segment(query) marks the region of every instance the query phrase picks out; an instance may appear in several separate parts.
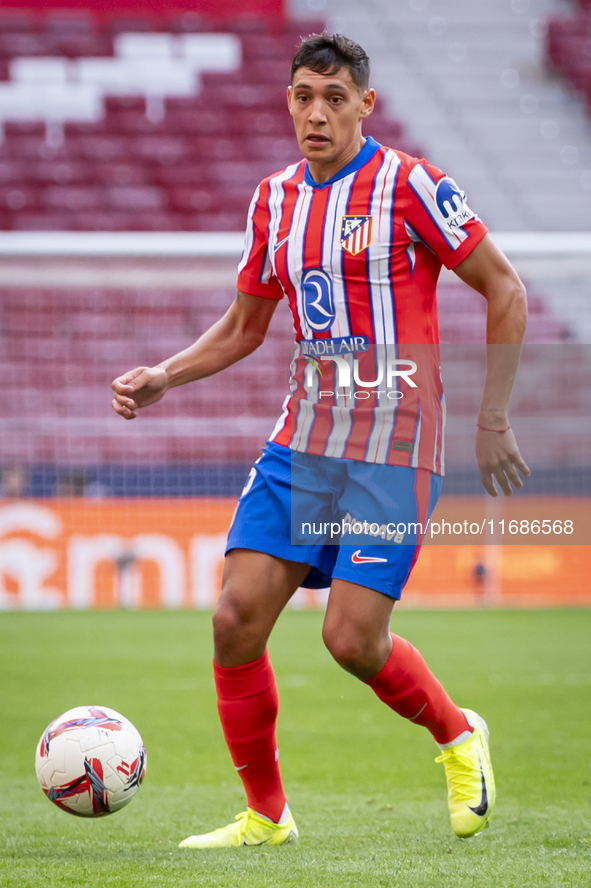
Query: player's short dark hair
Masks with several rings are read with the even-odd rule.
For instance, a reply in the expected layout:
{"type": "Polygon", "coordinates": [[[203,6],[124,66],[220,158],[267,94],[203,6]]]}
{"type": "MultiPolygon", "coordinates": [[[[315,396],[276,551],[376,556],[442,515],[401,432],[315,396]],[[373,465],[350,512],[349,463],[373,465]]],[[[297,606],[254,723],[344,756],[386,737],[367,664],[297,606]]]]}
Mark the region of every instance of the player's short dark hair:
{"type": "Polygon", "coordinates": [[[360,91],[364,92],[369,86],[370,64],[369,58],[361,46],[352,40],[340,34],[330,34],[324,32],[320,34],[314,34],[302,39],[300,46],[293,60],[291,68],[291,82],[298,68],[304,67],[321,74],[332,74],[344,67],[348,68],[353,81],[360,91]]]}

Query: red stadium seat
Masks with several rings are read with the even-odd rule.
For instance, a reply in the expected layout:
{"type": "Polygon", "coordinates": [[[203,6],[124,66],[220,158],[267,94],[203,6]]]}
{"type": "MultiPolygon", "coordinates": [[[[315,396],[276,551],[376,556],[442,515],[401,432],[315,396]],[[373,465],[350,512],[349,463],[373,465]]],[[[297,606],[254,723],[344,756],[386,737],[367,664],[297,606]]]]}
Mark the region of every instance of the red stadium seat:
{"type": "Polygon", "coordinates": [[[283,111],[260,109],[254,112],[250,109],[239,108],[234,110],[232,115],[241,133],[247,133],[251,135],[287,136],[293,138],[293,123],[285,105],[283,111]]]}
{"type": "Polygon", "coordinates": [[[25,183],[30,179],[27,175],[30,169],[30,164],[23,164],[13,161],[0,160],[0,183],[5,184],[25,183]]]}
{"type": "Polygon", "coordinates": [[[75,158],[108,162],[124,162],[130,159],[131,145],[128,138],[121,136],[104,136],[96,135],[82,135],[77,138],[68,138],[67,150],[68,156],[75,158]]]}
{"type": "Polygon", "coordinates": [[[260,180],[269,175],[269,163],[267,159],[262,161],[244,161],[226,162],[222,161],[208,164],[207,175],[212,183],[225,192],[232,192],[237,185],[251,187],[253,192],[260,180]]]}
{"type": "Polygon", "coordinates": [[[581,1],[581,11],[572,19],[551,19],[548,23],[546,39],[546,53],[550,65],[562,72],[573,85],[577,89],[587,93],[591,79],[591,16],[585,11],[590,8],[589,3],[581,1]]]}
{"type": "Polygon", "coordinates": [[[196,216],[191,219],[190,230],[203,231],[235,231],[245,227],[246,221],[246,209],[243,213],[239,211],[232,212],[232,211],[213,213],[202,213],[196,216]]]}
{"type": "Polygon", "coordinates": [[[52,184],[63,185],[91,184],[93,177],[87,163],[81,162],[47,160],[28,164],[22,174],[25,179],[40,185],[48,185],[52,184]]]}
{"type": "Polygon", "coordinates": [[[272,84],[255,84],[243,83],[239,85],[231,85],[218,84],[214,81],[208,85],[207,94],[214,107],[222,106],[228,109],[241,108],[253,108],[259,111],[261,107],[274,111],[278,109],[285,112],[285,92],[272,84]]]}
{"type": "Polygon", "coordinates": [[[113,48],[111,39],[105,35],[88,33],[90,34],[64,34],[58,36],[56,42],[59,53],[60,54],[72,59],[80,57],[104,57],[113,55],[113,48]]]}
{"type": "MultiPolygon", "coordinates": [[[[288,388],[288,360],[292,351],[293,330],[287,305],[280,304],[263,347],[243,362],[197,385],[174,391],[149,414],[154,420],[178,418],[181,400],[183,416],[211,422],[213,428],[219,429],[221,403],[226,417],[249,416],[243,436],[206,434],[185,436],[172,433],[142,435],[140,424],[122,431],[110,413],[110,381],[130,366],[154,363],[188,345],[226,311],[234,297],[233,287],[179,290],[164,288],[72,288],[60,289],[8,287],[0,290],[0,367],[5,391],[0,403],[0,420],[13,420],[24,415],[39,424],[37,432],[27,434],[26,457],[31,462],[82,466],[104,463],[133,463],[250,461],[272,428],[288,388]]],[[[440,287],[442,341],[452,343],[484,341],[484,315],[480,298],[459,283],[440,287]]],[[[560,405],[581,413],[585,388],[573,386],[560,368],[552,371],[554,384],[539,391],[539,367],[527,351],[520,377],[525,385],[517,409],[527,412],[538,398],[545,409],[560,405]]],[[[455,413],[471,413],[480,375],[481,349],[446,370],[446,384],[453,392],[455,413]]],[[[545,311],[542,301],[534,297],[528,339],[533,342],[559,341],[565,333],[563,325],[545,311]]],[[[3,460],[23,460],[23,437],[0,427],[3,460]]]]}
{"type": "Polygon", "coordinates": [[[30,11],[23,9],[6,9],[0,9],[0,32],[5,33],[14,31],[23,33],[33,29],[36,24],[35,20],[30,11]]]}
{"type": "Polygon", "coordinates": [[[0,54],[11,57],[24,56],[54,56],[60,54],[59,40],[52,34],[46,32],[16,31],[0,32],[0,54]]]}
{"type": "Polygon", "coordinates": [[[146,110],[146,102],[144,97],[140,96],[111,96],[107,95],[104,100],[105,106],[105,113],[108,118],[111,113],[117,113],[120,111],[127,111],[132,110],[141,112],[145,114],[146,110]]]}
{"type": "Polygon", "coordinates": [[[11,222],[11,230],[30,231],[67,231],[72,229],[71,221],[68,215],[56,211],[31,213],[22,211],[17,214],[13,214],[11,222]]]}
{"type": "Polygon", "coordinates": [[[0,187],[0,211],[6,214],[7,211],[17,212],[24,209],[33,210],[40,208],[40,196],[37,189],[29,187],[5,187],[0,187]]]}
{"type": "Polygon", "coordinates": [[[14,137],[18,138],[22,136],[36,137],[41,139],[45,139],[45,124],[41,122],[12,121],[8,120],[4,123],[4,138],[10,140],[14,137]]]}
{"type": "Polygon", "coordinates": [[[141,211],[152,210],[161,211],[166,208],[166,193],[160,188],[152,186],[137,186],[122,185],[108,188],[105,193],[105,206],[117,210],[137,210],[141,211]]]}
{"type": "Polygon", "coordinates": [[[253,192],[251,186],[237,184],[235,188],[229,193],[211,186],[183,188],[174,188],[169,191],[169,200],[171,208],[181,212],[188,213],[193,217],[200,213],[211,213],[213,209],[243,213],[244,219],[241,227],[244,227],[247,212],[253,192]]]}
{"type": "Polygon", "coordinates": [[[296,140],[292,133],[288,136],[279,137],[259,136],[255,136],[248,139],[244,143],[249,155],[252,159],[262,161],[266,160],[268,164],[274,164],[278,167],[284,166],[301,160],[301,154],[296,140]]]}
{"type": "Polygon", "coordinates": [[[50,209],[75,211],[100,209],[104,204],[104,192],[100,189],[88,187],[78,187],[53,185],[43,189],[41,193],[41,204],[50,209]]]}
{"type": "Polygon", "coordinates": [[[171,167],[159,167],[154,170],[154,180],[159,183],[166,186],[193,186],[205,184],[209,182],[208,170],[206,164],[195,162],[175,165],[171,167]]]}
{"type": "Polygon", "coordinates": [[[106,23],[107,30],[112,34],[128,32],[143,32],[158,31],[160,23],[159,18],[147,15],[119,14],[111,17],[106,23]]]}
{"type": "Polygon", "coordinates": [[[128,140],[126,146],[127,156],[140,158],[144,161],[161,163],[165,165],[170,165],[187,160],[191,157],[190,144],[188,140],[182,136],[153,135],[155,136],[141,136],[128,140]]]}
{"type": "Polygon", "coordinates": [[[100,186],[107,185],[135,186],[146,184],[146,172],[143,168],[123,163],[105,163],[81,159],[75,160],[40,162],[29,166],[29,175],[32,181],[47,184],[100,186]]]}
{"type": "Polygon", "coordinates": [[[258,61],[262,59],[277,62],[288,67],[296,50],[298,41],[291,36],[281,36],[270,34],[246,34],[241,36],[242,47],[245,61],[258,61]]]}

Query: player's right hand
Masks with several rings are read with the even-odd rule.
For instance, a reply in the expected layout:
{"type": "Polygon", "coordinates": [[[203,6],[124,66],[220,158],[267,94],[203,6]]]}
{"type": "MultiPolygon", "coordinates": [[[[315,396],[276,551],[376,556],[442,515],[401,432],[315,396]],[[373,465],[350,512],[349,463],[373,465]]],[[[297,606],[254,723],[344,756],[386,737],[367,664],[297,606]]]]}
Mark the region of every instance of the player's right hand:
{"type": "Polygon", "coordinates": [[[111,403],[116,413],[126,419],[134,419],[137,415],[137,410],[155,403],[163,397],[168,389],[168,379],[166,371],[161,367],[139,367],[115,379],[111,385],[115,395],[111,403]]]}

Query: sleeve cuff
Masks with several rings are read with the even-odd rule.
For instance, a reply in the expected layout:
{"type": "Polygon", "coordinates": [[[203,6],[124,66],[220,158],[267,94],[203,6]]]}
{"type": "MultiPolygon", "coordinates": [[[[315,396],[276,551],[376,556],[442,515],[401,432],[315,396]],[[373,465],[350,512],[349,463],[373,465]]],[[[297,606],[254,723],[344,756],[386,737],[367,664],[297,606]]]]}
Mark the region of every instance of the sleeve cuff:
{"type": "Polygon", "coordinates": [[[237,285],[237,289],[247,294],[259,297],[279,301],[285,296],[277,279],[273,277],[269,279],[268,283],[262,283],[256,279],[246,275],[242,274],[238,276],[237,285]]]}
{"type": "Polygon", "coordinates": [[[455,250],[442,258],[443,263],[447,269],[452,270],[458,266],[465,258],[467,258],[474,249],[484,238],[488,232],[488,228],[482,222],[478,227],[470,232],[469,237],[455,250]]]}

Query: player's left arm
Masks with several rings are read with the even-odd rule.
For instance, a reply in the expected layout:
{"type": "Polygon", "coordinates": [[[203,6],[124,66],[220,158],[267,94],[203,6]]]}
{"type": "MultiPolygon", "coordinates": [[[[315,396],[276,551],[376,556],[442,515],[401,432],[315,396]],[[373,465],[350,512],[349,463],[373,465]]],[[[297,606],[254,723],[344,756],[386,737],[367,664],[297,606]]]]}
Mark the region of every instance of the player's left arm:
{"type": "Polygon", "coordinates": [[[497,497],[493,477],[507,497],[512,494],[512,486],[518,490],[524,486],[518,472],[526,478],[530,472],[519,451],[508,417],[508,405],[518,367],[527,318],[527,300],[525,288],[515,270],[488,234],[454,270],[459,277],[487,300],[487,324],[486,328],[487,366],[484,389],[477,423],[476,454],[483,484],[490,496],[497,497]]]}

